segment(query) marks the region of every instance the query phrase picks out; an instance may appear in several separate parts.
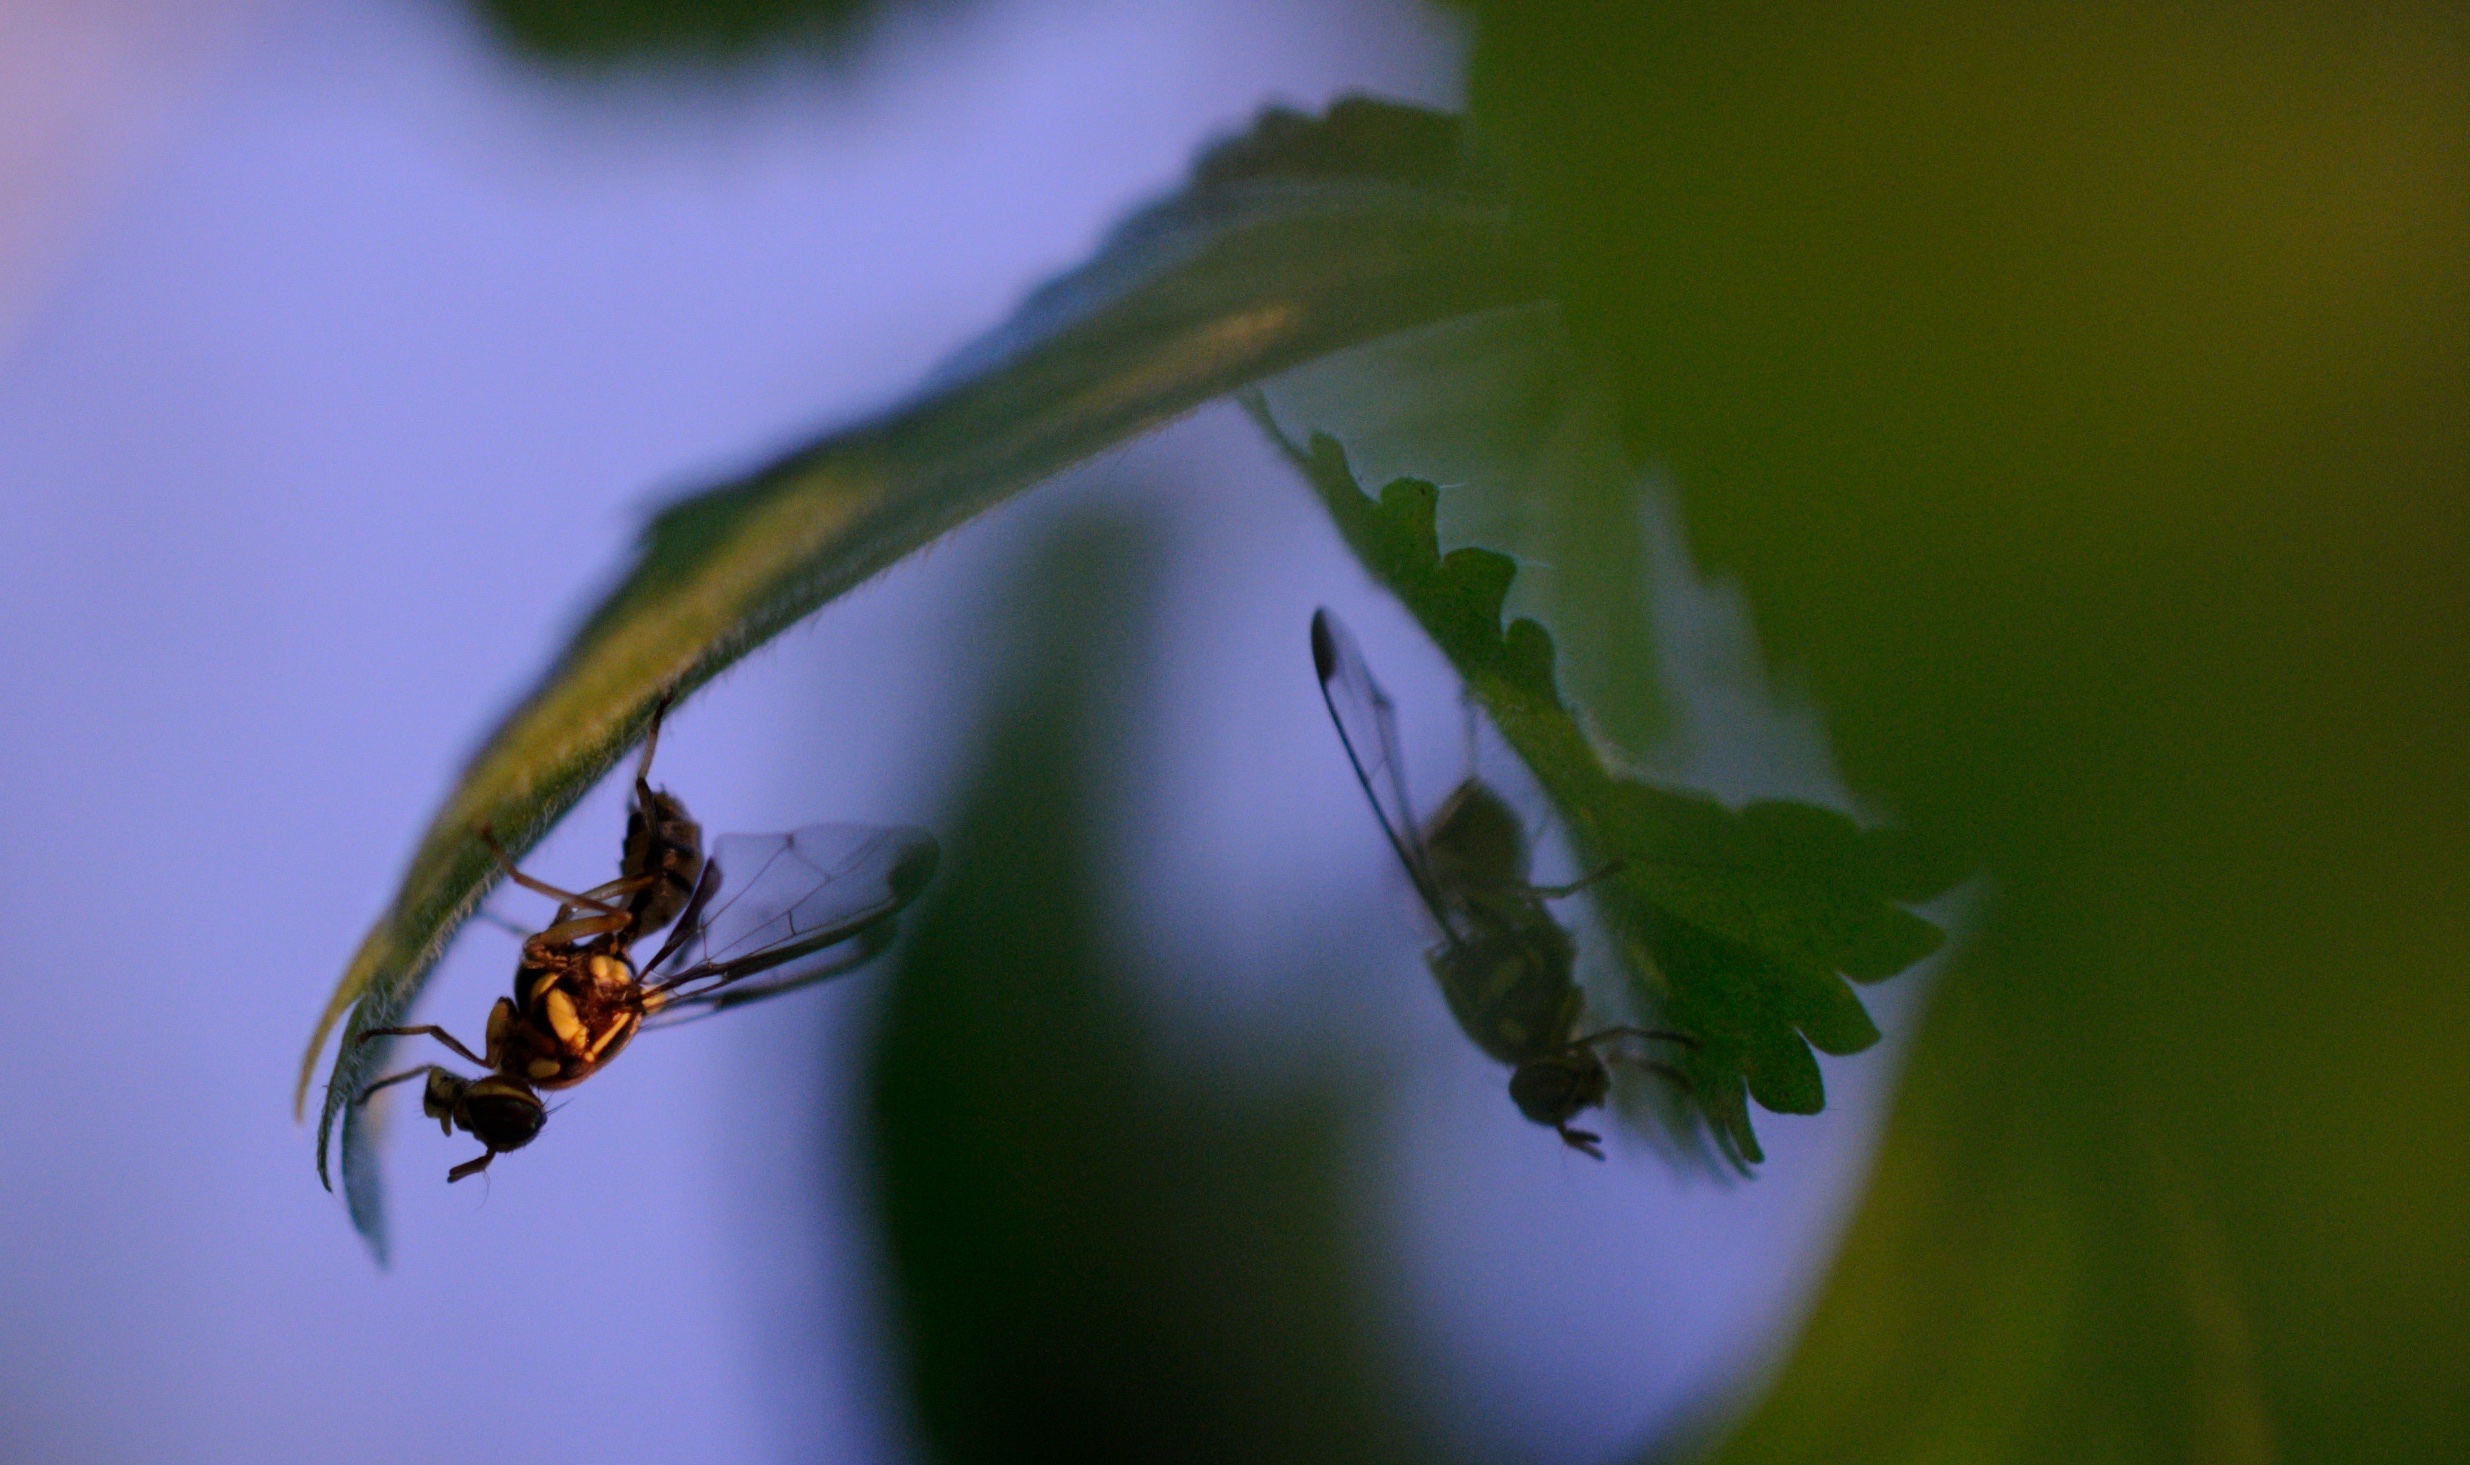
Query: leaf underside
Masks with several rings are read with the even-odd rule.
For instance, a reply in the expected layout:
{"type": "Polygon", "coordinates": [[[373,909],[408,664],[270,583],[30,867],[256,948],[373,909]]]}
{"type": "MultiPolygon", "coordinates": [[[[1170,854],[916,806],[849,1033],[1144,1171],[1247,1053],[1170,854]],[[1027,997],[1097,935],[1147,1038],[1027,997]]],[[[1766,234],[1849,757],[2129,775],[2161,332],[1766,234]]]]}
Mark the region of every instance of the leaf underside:
{"type": "Polygon", "coordinates": [[[528,850],[643,734],[656,703],[690,693],[751,649],[945,531],[1058,471],[1210,400],[1309,359],[1398,330],[1544,296],[1543,276],[1497,189],[1464,163],[1454,117],[1353,99],[1314,119],[1277,109],[1203,157],[1184,190],[1127,221],[1088,264],[1033,294],[1004,326],[957,354],[905,405],[795,451],[749,476],[672,504],[650,523],[633,567],[466,767],[414,854],[392,906],[376,921],[339,982],[304,1057],[296,1102],[303,1103],[328,1035],[344,1025],[319,1118],[318,1167],[328,1184],[329,1139],[341,1119],[343,1179],[354,1222],[382,1258],[386,1249],[373,1124],[351,1098],[383,1064],[389,1040],[357,1041],[365,1030],[400,1024],[450,938],[499,878],[475,831],[489,826],[516,855],[528,850]]]}
{"type": "Polygon", "coordinates": [[[1552,799],[1587,869],[1614,869],[1589,889],[1644,1010],[1697,1037],[1700,1046],[1677,1059],[1718,1144],[1738,1164],[1762,1160],[1746,1100],[1780,1113],[1809,1114],[1824,1108],[1822,1079],[1811,1049],[1842,1056],[1869,1047],[1880,1036],[1850,984],[1892,977],[1935,951],[1945,939],[1939,927],[1903,907],[1941,893],[1951,881],[1918,858],[1898,830],[1864,830],[1842,814],[1798,802],[1764,801],[1734,811],[1704,795],[1656,786],[1610,770],[1557,689],[1551,635],[1533,619],[1501,620],[1517,565],[1508,556],[1477,547],[1438,552],[1435,485],[1414,478],[1391,481],[1376,500],[1361,489],[1338,440],[1319,432],[1302,448],[1287,441],[1257,402],[1254,413],[1308,479],[1361,563],[1400,599],[1441,649],[1552,799]]]}

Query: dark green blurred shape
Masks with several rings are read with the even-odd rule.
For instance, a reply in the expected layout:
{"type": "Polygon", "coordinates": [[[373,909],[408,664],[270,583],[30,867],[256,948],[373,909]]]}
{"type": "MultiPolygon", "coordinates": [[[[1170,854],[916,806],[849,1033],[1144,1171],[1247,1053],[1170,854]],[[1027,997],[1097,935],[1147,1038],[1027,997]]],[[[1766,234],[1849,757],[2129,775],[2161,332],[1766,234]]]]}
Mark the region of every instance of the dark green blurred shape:
{"type": "Polygon", "coordinates": [[[2470,20],[2458,5],[1912,4],[1814,7],[1483,4],[1475,101],[1551,233],[1573,331],[1614,368],[1630,451],[1671,473],[1707,568],[1745,581],[1771,654],[1815,686],[1853,786],[1985,869],[1988,923],[1937,994],[1874,1188],[1795,1361],[1728,1451],[1756,1460],[2470,1459],[2470,1270],[2461,1256],[2470,1204],[2470,677],[2470,20]]]}
{"type": "Polygon", "coordinates": [[[900,7],[902,0],[475,0],[477,8],[495,31],[517,50],[545,58],[587,62],[674,58],[727,59],[787,45],[827,48],[845,41],[882,15],[900,7]]]}
{"type": "Polygon", "coordinates": [[[1239,1078],[1211,1079],[1192,1058],[1145,1053],[1132,980],[1102,937],[1102,866],[1094,833],[1114,807],[1134,682],[1146,668],[1153,553],[1147,536],[1125,522],[1084,522],[1067,531],[1006,599],[996,635],[1017,639],[1016,676],[991,727],[973,793],[947,837],[948,860],[897,978],[878,1055],[874,1094],[880,1200],[922,1435],[940,1460],[1380,1461],[1405,1458],[1399,1421],[1385,1409],[1350,1259],[1363,1225],[1343,1161],[1348,1111],[1366,1096],[1327,1079],[1255,1098],[1239,1078]]]}

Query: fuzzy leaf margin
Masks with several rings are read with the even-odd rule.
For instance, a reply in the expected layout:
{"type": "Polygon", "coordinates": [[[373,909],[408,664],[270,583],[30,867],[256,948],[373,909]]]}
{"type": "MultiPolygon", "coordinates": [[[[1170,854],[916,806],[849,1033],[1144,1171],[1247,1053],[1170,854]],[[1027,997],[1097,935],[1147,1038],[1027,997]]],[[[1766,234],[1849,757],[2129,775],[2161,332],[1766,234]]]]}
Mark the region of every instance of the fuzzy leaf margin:
{"type": "Polygon", "coordinates": [[[1590,888],[1644,1009],[1700,1039],[1679,1061],[1719,1146],[1739,1165],[1762,1160],[1747,1100],[1778,1113],[1809,1114],[1824,1108],[1823,1081],[1811,1049],[1840,1056],[1864,1050],[1880,1036],[1850,984],[1894,976],[1939,949],[1945,933],[1904,906],[1944,892],[1953,879],[1919,859],[1899,830],[1863,830],[1843,814],[1793,801],[1761,801],[1734,811],[1701,794],[1660,787],[1609,769],[1557,688],[1552,637],[1532,618],[1502,623],[1503,606],[1518,569],[1511,557],[1478,547],[1438,551],[1436,485],[1409,477],[1391,481],[1375,500],[1361,488],[1338,440],[1319,432],[1300,448],[1285,437],[1256,396],[1249,404],[1257,420],[1308,480],[1360,562],[1407,607],[1449,660],[1552,800],[1588,868],[1618,867],[1590,888]]]}
{"type": "Polygon", "coordinates": [[[1007,323],[945,363],[907,404],[794,451],[743,479],[679,501],[654,517],[633,565],[543,677],[472,758],[416,849],[396,896],[348,964],[304,1055],[294,1105],[303,1109],[319,1058],[338,1023],[343,1031],[320,1111],[316,1165],[330,1188],[329,1149],[340,1122],[342,1178],[353,1221],[382,1261],[387,1246],[373,1122],[350,1098],[381,1068],[390,1040],[359,1041],[363,1031],[400,1024],[452,936],[499,878],[475,831],[490,826],[516,855],[526,851],[639,740],[663,697],[684,697],[764,641],[956,525],[1065,468],[1218,397],[1313,358],[1399,330],[1545,296],[1544,273],[1500,191],[1466,160],[1457,118],[1397,104],[1349,98],[1318,119],[1272,108],[1247,132],[1204,153],[1183,191],[1127,220],[1087,264],[1033,293],[1007,323]]]}

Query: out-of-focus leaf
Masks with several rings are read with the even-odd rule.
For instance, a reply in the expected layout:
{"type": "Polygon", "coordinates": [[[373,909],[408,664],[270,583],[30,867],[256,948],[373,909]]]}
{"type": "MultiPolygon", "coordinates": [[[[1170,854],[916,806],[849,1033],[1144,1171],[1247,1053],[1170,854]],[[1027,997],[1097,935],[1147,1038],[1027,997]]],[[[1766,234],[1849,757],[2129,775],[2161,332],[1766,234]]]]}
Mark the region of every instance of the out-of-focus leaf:
{"type": "Polygon", "coordinates": [[[942,1461],[1379,1461],[1408,1459],[1396,1400],[1385,1400],[1354,1268],[1363,1221],[1353,1213],[1345,1121],[1365,1097],[1331,1076],[1286,1081],[1271,1095],[1188,1054],[1145,1053],[1133,983],[1107,937],[1100,843],[1128,730],[1116,715],[1148,642],[1148,545],[1124,525],[1077,525],[1005,600],[1003,635],[1020,637],[1019,674],[987,731],[985,760],[949,842],[951,858],[895,980],[875,1063],[873,1125],[879,1196],[910,1392],[928,1452],[942,1461]]]}
{"type": "MultiPolygon", "coordinates": [[[[2255,1324],[2218,1197],[2170,1162],[2166,1122],[2114,1103],[2050,1104],[2041,1085],[2083,1079],[2047,1062],[1985,1082],[2013,1039],[1972,982],[1942,990],[1907,1069],[1896,1138],[1884,1154],[1862,1217],[1838,1260],[1828,1291],[1773,1393],[1731,1433],[1720,1458],[1746,1460],[2155,1460],[2257,1465],[2279,1458],[2274,1421],[2257,1373],[2255,1324]]],[[[1686,1429],[1649,1459],[1705,1457],[1686,1429]]]]}
{"type": "Polygon", "coordinates": [[[1798,1352],[1720,1458],[1742,1462],[2470,1459],[2470,1272],[2458,1260],[2470,1196],[2470,1108],[2458,1103],[2470,1041],[2470,607],[2470,86],[2470,30],[2448,5],[1908,3],[1801,8],[1534,4],[1481,3],[1472,96],[1551,239],[1567,326],[1608,371],[1630,453],[1668,475],[1707,570],[1744,585],[1770,652],[1811,687],[1850,785],[1984,866],[1984,922],[1936,988],[1872,1189],[1798,1352]]]}
{"type": "Polygon", "coordinates": [[[520,854],[637,740],[661,697],[686,694],[766,639],[930,539],[1053,472],[1263,375],[1380,333],[1540,294],[1540,275],[1496,191],[1461,165],[1452,118],[1355,99],[1315,121],[1277,110],[1200,161],[1191,187],[1128,221],[1087,265],[1035,293],[1006,325],[949,361],[910,404],[797,451],[748,478],[675,503],[652,522],[635,565],[588,619],[543,680],[477,753],[417,849],[397,896],[348,966],[302,1063],[302,1100],[327,1033],[349,1013],[321,1116],[318,1161],[325,1175],[330,1130],[342,1120],[344,1176],[355,1222],[383,1254],[381,1203],[368,1126],[348,1099],[377,1069],[387,1043],[357,1043],[358,1033],[399,1021],[452,933],[497,877],[474,831],[486,824],[520,854]]]}
{"type": "Polygon", "coordinates": [[[635,61],[720,61],[742,58],[788,46],[830,49],[853,34],[866,22],[897,9],[904,0],[475,0],[475,5],[496,32],[516,51],[550,61],[588,63],[635,61]]]}
{"type": "MultiPolygon", "coordinates": [[[[1744,1095],[1777,1112],[1814,1113],[1824,1106],[1823,1086],[1810,1044],[1832,1053],[1857,1052],[1879,1036],[1844,979],[1875,981],[1905,969],[1941,945],[1941,931],[1896,902],[1937,892],[1914,889],[1896,837],[1863,832],[1845,816],[1803,804],[1765,801],[1736,811],[1702,795],[1661,788],[1609,769],[1557,689],[1551,636],[1532,618],[1502,623],[1502,606],[1518,570],[1507,556],[1476,547],[1438,552],[1435,485],[1411,478],[1391,481],[1376,502],[1362,491],[1337,440],[1318,433],[1304,450],[1288,446],[1361,562],[1416,615],[1553,801],[1587,867],[1613,869],[1590,889],[1645,1008],[1700,1039],[1678,1060],[1719,1139],[1742,1162],[1761,1158],[1744,1095]]],[[[1263,426],[1286,444],[1263,410],[1263,426]]]]}

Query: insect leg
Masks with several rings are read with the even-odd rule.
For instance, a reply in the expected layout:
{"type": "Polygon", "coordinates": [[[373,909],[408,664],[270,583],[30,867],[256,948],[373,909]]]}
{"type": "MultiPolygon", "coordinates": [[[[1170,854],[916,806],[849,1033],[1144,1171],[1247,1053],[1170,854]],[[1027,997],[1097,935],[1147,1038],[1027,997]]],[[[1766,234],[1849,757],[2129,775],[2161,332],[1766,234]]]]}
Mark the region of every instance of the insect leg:
{"type": "Polygon", "coordinates": [[[530,928],[493,910],[485,908],[475,912],[475,918],[501,929],[520,938],[528,938],[534,933],[530,928]]]}
{"type": "Polygon", "coordinates": [[[1624,866],[1624,862],[1616,859],[1576,881],[1556,886],[1526,886],[1526,893],[1545,899],[1559,898],[1576,893],[1619,872],[1624,866]]]}
{"type": "Polygon", "coordinates": [[[536,944],[551,948],[623,928],[631,923],[632,917],[624,910],[560,921],[529,938],[527,945],[536,944]]]}
{"type": "Polygon", "coordinates": [[[439,1065],[425,1064],[420,1066],[375,1080],[360,1091],[355,1102],[365,1104],[374,1094],[393,1085],[426,1075],[439,1065]]]}
{"type": "MultiPolygon", "coordinates": [[[[1698,1040],[1688,1034],[1667,1030],[1652,1030],[1633,1027],[1615,1027],[1571,1040],[1570,1047],[1577,1048],[1626,1037],[1670,1041],[1692,1050],[1699,1046],[1698,1040]]],[[[1625,1054],[1614,1055],[1621,1061],[1663,1077],[1685,1093],[1695,1093],[1694,1084],[1685,1072],[1668,1062],[1625,1054]]]]}
{"type": "Polygon", "coordinates": [[[1655,1040],[1670,1041],[1692,1049],[1699,1047],[1699,1041],[1692,1035],[1676,1031],[1660,1029],[1647,1029],[1631,1026],[1616,1026],[1574,1039],[1569,1043],[1572,1048],[1586,1046],[1618,1038],[1630,1037],[1642,1040],[1655,1040]]]}
{"type": "Polygon", "coordinates": [[[558,901],[561,905],[607,913],[619,909],[616,903],[566,891],[530,876],[519,869],[488,827],[484,825],[478,831],[479,836],[507,876],[522,887],[558,901]]]}
{"type": "Polygon", "coordinates": [[[1694,1093],[1694,1085],[1685,1072],[1663,1061],[1638,1061],[1638,1066],[1663,1077],[1672,1083],[1684,1093],[1694,1093]]]}
{"type": "Polygon", "coordinates": [[[485,1068],[490,1066],[486,1060],[462,1044],[439,1026],[431,1025],[371,1029],[360,1033],[354,1042],[365,1042],[375,1038],[389,1036],[432,1036],[462,1057],[485,1068]]]}
{"type": "Polygon", "coordinates": [[[1555,1126],[1565,1145],[1586,1154],[1600,1162],[1606,1158],[1601,1148],[1601,1136],[1589,1132],[1575,1129],[1564,1122],[1555,1126]]]}
{"type": "Polygon", "coordinates": [[[580,893],[576,900],[561,904],[552,924],[562,924],[583,911],[605,913],[614,909],[635,893],[653,883],[653,876],[635,876],[613,880],[580,893]]]}
{"type": "Polygon", "coordinates": [[[662,726],[673,699],[672,695],[664,695],[657,704],[652,715],[639,762],[635,782],[638,807],[647,819],[651,816],[653,805],[652,792],[648,783],[648,774],[654,758],[662,726]]]}

